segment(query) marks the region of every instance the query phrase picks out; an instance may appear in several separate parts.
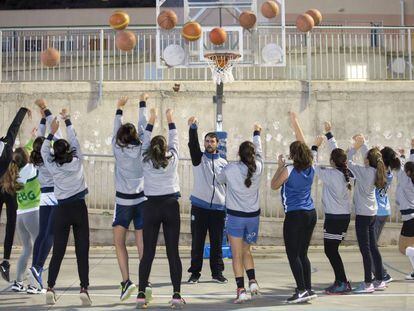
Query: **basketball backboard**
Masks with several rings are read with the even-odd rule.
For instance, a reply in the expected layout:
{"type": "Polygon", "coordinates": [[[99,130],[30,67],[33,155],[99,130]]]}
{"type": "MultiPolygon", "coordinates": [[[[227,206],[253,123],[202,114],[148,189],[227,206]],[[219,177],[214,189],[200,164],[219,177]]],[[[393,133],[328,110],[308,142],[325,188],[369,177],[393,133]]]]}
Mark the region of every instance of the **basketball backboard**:
{"type": "Polygon", "coordinates": [[[286,52],[285,29],[285,0],[275,0],[279,6],[280,12],[276,18],[268,19],[262,16],[260,8],[265,0],[156,0],[156,13],[155,20],[160,12],[167,9],[174,10],[178,17],[178,23],[176,27],[170,30],[161,29],[157,23],[156,46],[156,62],[158,68],[179,67],[207,67],[207,62],[204,56],[205,54],[223,51],[240,54],[241,56],[236,66],[286,66],[285,56],[286,52]],[[188,42],[181,35],[182,25],[189,21],[196,21],[202,26],[203,34],[199,41],[188,42]],[[239,25],[238,17],[242,11],[253,11],[257,18],[256,24],[251,30],[244,29],[239,25]],[[215,46],[209,40],[209,32],[215,27],[221,27],[226,30],[228,39],[223,45],[215,46]],[[173,57],[168,53],[179,50],[179,56],[173,57]],[[173,59],[173,63],[168,64],[165,59],[173,59]],[[181,50],[176,46],[182,46],[181,50]]]}

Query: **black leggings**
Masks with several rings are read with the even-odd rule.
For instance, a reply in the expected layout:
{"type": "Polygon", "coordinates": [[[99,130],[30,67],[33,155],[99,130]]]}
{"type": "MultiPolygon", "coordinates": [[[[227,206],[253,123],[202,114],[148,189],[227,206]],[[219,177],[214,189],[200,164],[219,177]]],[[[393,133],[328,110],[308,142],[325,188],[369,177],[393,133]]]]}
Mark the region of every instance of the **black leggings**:
{"type": "Polygon", "coordinates": [[[311,289],[311,265],[307,255],[308,249],[316,222],[317,219],[315,210],[306,211],[304,210],[295,211],[287,212],[284,220],[283,231],[285,247],[290,266],[296,282],[298,290],[302,291],[306,289],[311,289]]]}
{"type": "Polygon", "coordinates": [[[356,215],[355,224],[356,233],[360,251],[362,255],[364,268],[364,280],[367,284],[372,282],[371,271],[372,268],[371,257],[375,268],[375,276],[376,280],[383,281],[382,259],[380,253],[378,249],[376,240],[375,235],[375,228],[374,228],[376,216],[366,216],[356,215]]]}
{"type": "Polygon", "coordinates": [[[71,226],[72,226],[73,230],[79,278],[81,287],[86,289],[89,285],[89,228],[87,207],[84,199],[83,199],[57,205],[55,213],[54,235],[53,254],[49,265],[48,284],[50,288],[54,287],[66,249],[71,226]]]}
{"type": "Polygon", "coordinates": [[[4,203],[6,206],[6,215],[7,217],[6,230],[4,242],[4,253],[3,258],[9,260],[10,258],[12,248],[13,244],[15,230],[16,224],[16,217],[17,203],[15,195],[11,195],[7,193],[3,193],[0,187],[0,217],[1,216],[2,209],[4,203]]]}
{"type": "Polygon", "coordinates": [[[340,245],[346,234],[350,221],[350,214],[342,218],[334,219],[329,218],[325,218],[324,227],[324,250],[326,255],[329,260],[332,267],[334,271],[335,277],[335,283],[343,282],[347,282],[347,278],[345,272],[344,265],[338,250],[340,245]]]}
{"type": "Polygon", "coordinates": [[[140,262],[139,269],[139,291],[144,291],[148,284],[148,280],[150,275],[152,263],[155,256],[159,231],[162,223],[168,261],[169,263],[170,275],[174,292],[180,292],[181,287],[182,269],[182,265],[178,250],[180,229],[180,221],[179,204],[176,198],[172,196],[167,196],[163,197],[149,197],[145,203],[143,209],[143,234],[144,250],[143,257],[140,262]]]}

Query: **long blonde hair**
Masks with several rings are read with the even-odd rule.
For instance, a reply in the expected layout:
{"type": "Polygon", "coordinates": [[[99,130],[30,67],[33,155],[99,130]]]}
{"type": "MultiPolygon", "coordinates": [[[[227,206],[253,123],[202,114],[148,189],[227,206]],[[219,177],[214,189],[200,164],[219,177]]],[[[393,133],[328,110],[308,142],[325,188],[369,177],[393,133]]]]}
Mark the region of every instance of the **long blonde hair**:
{"type": "Polygon", "coordinates": [[[1,180],[2,191],[14,195],[17,191],[22,190],[23,186],[17,182],[18,176],[19,178],[19,173],[20,169],[24,167],[29,161],[29,156],[27,151],[23,148],[16,148],[13,154],[12,160],[9,165],[7,170],[3,176],[1,180]]]}

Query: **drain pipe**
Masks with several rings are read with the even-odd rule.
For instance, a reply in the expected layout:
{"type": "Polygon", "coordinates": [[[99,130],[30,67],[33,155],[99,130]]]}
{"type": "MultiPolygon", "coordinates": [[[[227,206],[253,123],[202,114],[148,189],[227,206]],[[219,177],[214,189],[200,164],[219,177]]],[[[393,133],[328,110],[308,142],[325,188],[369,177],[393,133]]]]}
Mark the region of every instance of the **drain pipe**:
{"type": "Polygon", "coordinates": [[[401,26],[405,26],[405,0],[400,0],[400,8],[401,22],[401,26]]]}

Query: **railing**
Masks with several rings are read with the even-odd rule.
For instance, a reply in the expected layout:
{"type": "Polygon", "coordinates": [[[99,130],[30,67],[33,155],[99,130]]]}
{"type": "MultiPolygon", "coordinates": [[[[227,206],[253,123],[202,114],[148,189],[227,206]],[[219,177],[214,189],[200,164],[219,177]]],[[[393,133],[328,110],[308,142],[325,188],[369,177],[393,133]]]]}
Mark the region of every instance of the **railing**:
{"type": "MultiPolygon", "coordinates": [[[[114,161],[112,156],[108,155],[88,155],[84,162],[85,171],[89,192],[87,199],[87,203],[89,208],[105,212],[112,213],[115,205],[114,170],[114,161]]],[[[266,162],[259,193],[260,197],[261,217],[272,219],[284,219],[284,214],[283,207],[281,203],[280,191],[273,191],[270,187],[270,182],[277,168],[275,162],[266,162]]],[[[185,214],[189,214],[191,208],[189,198],[193,185],[192,162],[188,159],[180,159],[179,166],[180,187],[181,195],[180,201],[181,213],[185,214]]],[[[324,215],[321,202],[322,184],[315,178],[312,191],[312,197],[315,203],[318,219],[323,219],[324,215]]],[[[390,190],[389,194],[392,205],[392,214],[390,218],[390,222],[399,222],[400,218],[399,213],[395,207],[395,182],[390,190]]]]}
{"type": "MultiPolygon", "coordinates": [[[[183,68],[157,69],[155,60],[156,34],[154,27],[129,27],[137,34],[138,43],[135,49],[129,53],[122,52],[115,48],[115,32],[107,28],[30,28],[0,29],[0,82],[27,81],[100,81],[141,80],[209,80],[211,75],[209,68],[183,68]],[[61,63],[55,68],[49,69],[40,65],[40,52],[51,45],[61,51],[61,63]]],[[[412,80],[412,44],[414,27],[364,27],[330,26],[318,27],[308,34],[298,33],[295,27],[288,26],[286,30],[286,67],[238,66],[234,71],[236,80],[341,80],[352,79],[375,80],[412,80]]],[[[274,27],[259,27],[258,32],[258,43],[265,42],[271,38],[280,41],[274,27]]],[[[245,32],[245,42],[249,42],[249,32],[245,32]]]]}

